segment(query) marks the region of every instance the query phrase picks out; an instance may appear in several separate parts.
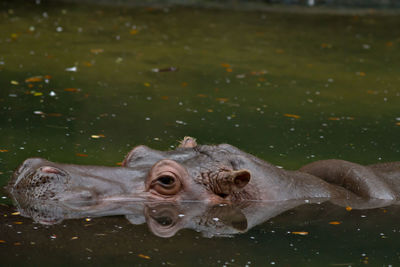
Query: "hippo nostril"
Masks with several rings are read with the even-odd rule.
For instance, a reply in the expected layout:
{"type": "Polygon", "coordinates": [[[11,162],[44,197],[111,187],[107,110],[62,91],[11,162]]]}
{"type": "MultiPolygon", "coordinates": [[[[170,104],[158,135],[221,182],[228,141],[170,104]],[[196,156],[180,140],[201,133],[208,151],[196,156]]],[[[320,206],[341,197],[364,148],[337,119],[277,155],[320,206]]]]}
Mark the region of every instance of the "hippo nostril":
{"type": "Polygon", "coordinates": [[[49,166],[45,166],[43,167],[42,167],[39,169],[41,172],[54,174],[62,174],[60,170],[56,168],[49,166]]]}

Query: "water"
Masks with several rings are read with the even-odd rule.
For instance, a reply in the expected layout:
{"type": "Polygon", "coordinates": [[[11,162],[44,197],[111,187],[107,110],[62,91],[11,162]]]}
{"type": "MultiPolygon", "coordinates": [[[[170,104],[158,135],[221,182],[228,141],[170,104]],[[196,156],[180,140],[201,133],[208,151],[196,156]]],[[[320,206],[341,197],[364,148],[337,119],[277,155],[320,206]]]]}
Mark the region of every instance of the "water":
{"type": "MultiPolygon", "coordinates": [[[[0,185],[5,185],[15,168],[26,158],[36,156],[58,162],[117,166],[133,146],[141,144],[164,150],[174,147],[183,136],[190,135],[198,138],[199,143],[229,143],[268,161],[288,169],[296,169],[307,163],[320,159],[339,158],[365,164],[399,160],[400,111],[400,52],[400,17],[380,11],[353,15],[348,12],[310,13],[226,10],[183,7],[136,7],[63,4],[36,5],[25,3],[1,2],[0,9],[0,185]]],[[[172,238],[166,239],[155,236],[145,224],[134,225],[121,216],[103,218],[68,220],[57,226],[42,226],[12,213],[11,201],[2,190],[1,222],[0,251],[4,264],[79,264],[170,265],[258,266],[265,265],[319,266],[332,264],[357,265],[368,263],[385,266],[398,263],[398,246],[397,207],[351,212],[329,203],[300,206],[232,237],[206,237],[192,229],[180,230],[172,238]],[[340,225],[330,225],[331,221],[340,221],[340,225]],[[306,236],[291,232],[309,232],[306,236]]]]}

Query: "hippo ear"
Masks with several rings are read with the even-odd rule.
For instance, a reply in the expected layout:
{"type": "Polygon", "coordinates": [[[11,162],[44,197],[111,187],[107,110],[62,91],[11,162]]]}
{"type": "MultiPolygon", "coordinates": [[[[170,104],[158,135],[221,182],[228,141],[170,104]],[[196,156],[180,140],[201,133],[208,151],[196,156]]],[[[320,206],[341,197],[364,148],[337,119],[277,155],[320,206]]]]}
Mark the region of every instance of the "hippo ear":
{"type": "Polygon", "coordinates": [[[180,143],[178,147],[187,148],[192,148],[197,146],[197,143],[195,138],[187,136],[185,136],[183,140],[178,143],[180,143]]]}
{"type": "Polygon", "coordinates": [[[241,170],[227,171],[225,172],[221,175],[217,177],[217,181],[216,181],[218,185],[215,189],[216,190],[215,194],[222,196],[226,196],[234,192],[237,192],[241,190],[249,183],[251,176],[250,172],[247,170],[243,169],[241,170]]]}

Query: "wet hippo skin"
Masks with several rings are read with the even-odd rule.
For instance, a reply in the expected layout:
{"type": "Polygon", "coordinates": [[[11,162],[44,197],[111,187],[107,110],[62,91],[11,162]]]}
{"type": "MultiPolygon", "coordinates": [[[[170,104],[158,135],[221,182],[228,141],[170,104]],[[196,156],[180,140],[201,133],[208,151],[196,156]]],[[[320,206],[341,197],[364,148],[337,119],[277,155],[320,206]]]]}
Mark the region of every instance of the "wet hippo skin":
{"type": "Polygon", "coordinates": [[[198,145],[193,137],[185,137],[177,149],[169,151],[160,151],[151,149],[145,146],[137,146],[127,155],[123,162],[123,167],[85,166],[55,163],[39,158],[27,159],[14,173],[8,188],[14,198],[30,200],[34,199],[59,201],[64,202],[72,207],[82,207],[100,205],[112,201],[202,201],[208,203],[236,203],[249,200],[264,201],[281,201],[297,199],[328,198],[340,202],[344,200],[357,201],[361,204],[364,199],[380,199],[388,201],[395,201],[399,198],[400,162],[364,166],[341,160],[332,160],[318,161],[305,166],[298,171],[290,171],[278,168],[271,164],[244,152],[233,146],[227,144],[213,145],[198,145]]]}

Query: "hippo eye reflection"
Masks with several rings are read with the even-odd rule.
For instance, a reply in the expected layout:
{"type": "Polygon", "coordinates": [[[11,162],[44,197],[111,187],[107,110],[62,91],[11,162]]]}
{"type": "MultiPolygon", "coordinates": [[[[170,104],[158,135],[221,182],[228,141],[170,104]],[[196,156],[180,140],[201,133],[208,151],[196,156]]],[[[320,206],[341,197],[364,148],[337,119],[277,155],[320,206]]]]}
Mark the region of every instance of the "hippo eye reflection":
{"type": "Polygon", "coordinates": [[[172,218],[168,216],[162,216],[158,217],[155,217],[153,218],[159,225],[164,226],[169,226],[173,224],[174,222],[172,218]]]}

